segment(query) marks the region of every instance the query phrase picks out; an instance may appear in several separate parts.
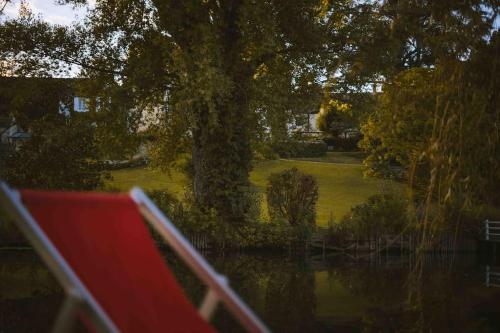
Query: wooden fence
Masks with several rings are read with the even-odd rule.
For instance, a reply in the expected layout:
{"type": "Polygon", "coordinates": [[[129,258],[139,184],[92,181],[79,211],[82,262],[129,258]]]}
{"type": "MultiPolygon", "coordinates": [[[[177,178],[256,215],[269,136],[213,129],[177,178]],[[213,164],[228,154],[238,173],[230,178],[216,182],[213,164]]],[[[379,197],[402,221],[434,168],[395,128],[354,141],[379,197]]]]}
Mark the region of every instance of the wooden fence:
{"type": "Polygon", "coordinates": [[[210,245],[211,245],[209,238],[207,235],[200,234],[194,235],[187,235],[187,237],[191,243],[196,249],[201,250],[206,250],[210,249],[210,245]]]}
{"type": "MultiPolygon", "coordinates": [[[[408,252],[412,253],[418,250],[420,243],[420,233],[404,233],[396,235],[386,234],[379,235],[363,238],[355,238],[346,240],[341,244],[334,245],[328,238],[326,229],[319,229],[310,240],[309,245],[312,248],[335,251],[352,252],[361,252],[380,253],[397,252],[401,253],[408,252]]],[[[434,241],[432,246],[427,249],[423,249],[424,252],[446,255],[457,252],[474,252],[477,248],[475,240],[460,237],[456,238],[454,234],[446,234],[439,237],[434,241]]]]}
{"type": "Polygon", "coordinates": [[[485,233],[485,240],[488,241],[495,241],[500,242],[500,221],[491,221],[487,220],[484,222],[485,226],[484,225],[485,233]]]}

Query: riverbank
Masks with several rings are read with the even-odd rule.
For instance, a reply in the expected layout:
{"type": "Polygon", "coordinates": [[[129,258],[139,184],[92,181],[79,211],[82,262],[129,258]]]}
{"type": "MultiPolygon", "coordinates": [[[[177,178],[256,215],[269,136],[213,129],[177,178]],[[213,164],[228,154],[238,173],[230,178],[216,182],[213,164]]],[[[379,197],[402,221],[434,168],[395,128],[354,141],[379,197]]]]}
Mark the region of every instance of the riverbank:
{"type": "MultiPolygon", "coordinates": [[[[297,159],[291,160],[269,160],[257,162],[249,177],[251,181],[262,195],[262,213],[267,216],[267,208],[264,194],[269,175],[290,168],[295,167],[301,171],[312,175],[316,178],[319,188],[319,196],[317,206],[317,226],[327,226],[331,215],[337,221],[350,211],[351,207],[364,202],[369,196],[380,193],[390,188],[396,191],[402,191],[404,186],[400,183],[373,178],[367,178],[363,176],[362,156],[358,153],[328,153],[326,157],[320,159],[306,160],[297,159]]],[[[170,174],[156,170],[140,167],[112,171],[113,180],[105,185],[127,192],[132,186],[140,186],[147,190],[160,189],[167,190],[182,199],[187,180],[184,175],[175,170],[171,170],[170,174]]]]}

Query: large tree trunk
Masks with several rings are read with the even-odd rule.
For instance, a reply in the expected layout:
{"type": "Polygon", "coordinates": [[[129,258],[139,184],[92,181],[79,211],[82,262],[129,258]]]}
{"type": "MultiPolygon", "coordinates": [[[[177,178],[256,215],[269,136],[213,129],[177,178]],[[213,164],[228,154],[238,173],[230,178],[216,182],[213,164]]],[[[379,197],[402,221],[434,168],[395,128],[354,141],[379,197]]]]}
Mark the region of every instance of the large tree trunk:
{"type": "Polygon", "coordinates": [[[200,70],[217,72],[231,83],[225,92],[215,92],[210,103],[201,98],[195,102],[193,107],[194,119],[192,126],[193,145],[192,150],[193,176],[193,191],[196,204],[203,211],[215,210],[218,220],[223,227],[233,226],[245,221],[250,205],[248,198],[249,174],[251,163],[251,154],[249,129],[248,84],[252,78],[253,65],[243,58],[245,44],[242,40],[241,29],[238,25],[241,5],[243,1],[237,0],[222,1],[216,5],[207,3],[196,5],[154,0],[162,23],[170,34],[184,56],[187,72],[193,82],[200,77],[200,70]],[[177,25],[171,18],[173,12],[177,20],[177,25]],[[206,43],[207,48],[199,48],[202,43],[206,43]],[[207,55],[199,52],[210,52],[207,55]]]}
{"type": "Polygon", "coordinates": [[[225,226],[236,226],[244,222],[249,208],[248,191],[249,182],[248,177],[251,166],[251,156],[250,141],[247,121],[248,117],[248,106],[234,98],[233,100],[217,107],[217,123],[209,126],[208,107],[203,107],[198,110],[198,123],[193,133],[193,142],[192,159],[194,175],[193,180],[193,187],[196,204],[204,210],[215,209],[217,216],[225,226]]]}
{"type": "Polygon", "coordinates": [[[242,2],[238,0],[234,0],[226,3],[224,18],[221,28],[221,69],[233,83],[232,92],[221,98],[215,97],[213,101],[217,121],[213,121],[213,109],[209,119],[208,106],[203,106],[198,109],[198,115],[193,134],[193,146],[192,157],[194,174],[193,185],[195,200],[199,207],[206,209],[215,209],[217,216],[224,227],[235,227],[245,222],[251,203],[249,196],[249,174],[251,167],[251,156],[249,123],[250,115],[247,94],[254,67],[242,58],[238,22],[238,11],[242,2]]]}

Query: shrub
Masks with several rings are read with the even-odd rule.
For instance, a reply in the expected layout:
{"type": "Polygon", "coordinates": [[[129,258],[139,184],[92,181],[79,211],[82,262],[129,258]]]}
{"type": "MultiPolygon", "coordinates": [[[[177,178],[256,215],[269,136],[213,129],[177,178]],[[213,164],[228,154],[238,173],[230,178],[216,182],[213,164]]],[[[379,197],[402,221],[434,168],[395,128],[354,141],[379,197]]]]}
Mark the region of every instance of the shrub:
{"type": "Polygon", "coordinates": [[[295,155],[291,157],[322,157],[326,155],[327,149],[327,144],[323,141],[317,140],[319,141],[297,141],[295,155]]]}
{"type": "Polygon", "coordinates": [[[255,160],[272,160],[278,158],[278,153],[274,150],[272,145],[268,143],[264,142],[258,142],[254,144],[254,151],[253,155],[255,160]]]}
{"type": "Polygon", "coordinates": [[[291,140],[289,141],[282,141],[273,145],[273,149],[280,157],[287,158],[302,158],[321,157],[326,155],[327,149],[327,144],[323,141],[319,140],[311,141],[301,141],[291,140]]]}
{"type": "Polygon", "coordinates": [[[395,194],[377,194],[368,198],[367,202],[356,206],[352,208],[350,213],[344,217],[341,223],[343,230],[347,230],[354,236],[358,238],[369,238],[376,237],[380,234],[397,234],[403,231],[409,222],[407,211],[407,201],[403,198],[395,194]]]}
{"type": "Polygon", "coordinates": [[[152,190],[147,192],[147,194],[149,197],[155,204],[169,219],[174,220],[174,216],[180,202],[174,195],[169,192],[165,190],[152,190]]]}
{"type": "Polygon", "coordinates": [[[314,226],[316,215],[316,204],[318,197],[318,186],[313,176],[302,173],[297,168],[293,168],[277,173],[271,174],[269,178],[269,184],[266,191],[269,215],[273,221],[280,218],[287,220],[291,226],[314,226]]]}
{"type": "Polygon", "coordinates": [[[292,228],[288,224],[277,221],[273,221],[273,223],[263,222],[252,223],[242,228],[241,238],[239,236],[238,242],[240,247],[251,249],[283,249],[288,246],[291,238],[292,228]]]}
{"type": "Polygon", "coordinates": [[[359,140],[360,142],[361,136],[357,134],[349,137],[330,137],[324,138],[325,143],[329,146],[333,147],[334,152],[335,151],[358,151],[359,149],[358,144],[359,140]]]}
{"type": "Polygon", "coordinates": [[[257,222],[260,220],[261,195],[255,186],[249,186],[247,192],[249,199],[249,209],[245,217],[246,223],[236,226],[229,226],[221,223],[215,210],[210,210],[200,209],[189,195],[182,202],[169,192],[164,190],[157,190],[149,191],[147,194],[158,207],[175,225],[181,232],[187,235],[207,235],[213,241],[219,244],[221,248],[226,247],[240,247],[244,245],[241,238],[246,237],[245,233],[249,225],[255,226],[263,224],[257,222]]]}
{"type": "Polygon", "coordinates": [[[207,219],[207,214],[202,214],[193,208],[177,199],[173,194],[165,190],[153,190],[146,193],[155,204],[183,233],[194,234],[205,232],[209,229],[208,225],[213,223],[209,222],[213,219],[207,219]]]}
{"type": "Polygon", "coordinates": [[[247,224],[250,223],[254,223],[260,221],[261,215],[262,199],[262,195],[256,185],[250,184],[247,188],[246,193],[247,191],[248,203],[249,207],[246,214],[245,219],[247,224]]]}

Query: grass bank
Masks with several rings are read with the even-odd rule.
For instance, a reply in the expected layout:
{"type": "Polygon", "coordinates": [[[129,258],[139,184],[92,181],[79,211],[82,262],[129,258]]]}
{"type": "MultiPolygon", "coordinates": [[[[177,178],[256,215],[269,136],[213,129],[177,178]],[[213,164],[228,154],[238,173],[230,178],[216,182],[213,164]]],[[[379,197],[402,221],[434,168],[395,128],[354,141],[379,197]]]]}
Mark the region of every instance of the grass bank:
{"type": "MultiPolygon", "coordinates": [[[[326,158],[310,160],[278,160],[257,162],[250,176],[251,180],[264,194],[268,176],[272,173],[278,172],[288,168],[295,167],[303,172],[313,175],[317,180],[319,187],[319,196],[317,208],[317,224],[323,226],[328,224],[330,213],[338,220],[349,211],[351,207],[364,201],[371,195],[381,192],[386,183],[379,179],[369,178],[364,178],[362,172],[361,157],[355,153],[329,153],[326,158]]],[[[126,191],[136,184],[146,189],[166,189],[181,198],[187,181],[184,176],[178,172],[172,171],[170,176],[162,172],[145,168],[131,168],[112,172],[113,180],[106,185],[126,191]]],[[[389,184],[397,189],[401,189],[401,184],[389,184]]],[[[267,212],[264,197],[263,199],[263,212],[267,212]]]]}

